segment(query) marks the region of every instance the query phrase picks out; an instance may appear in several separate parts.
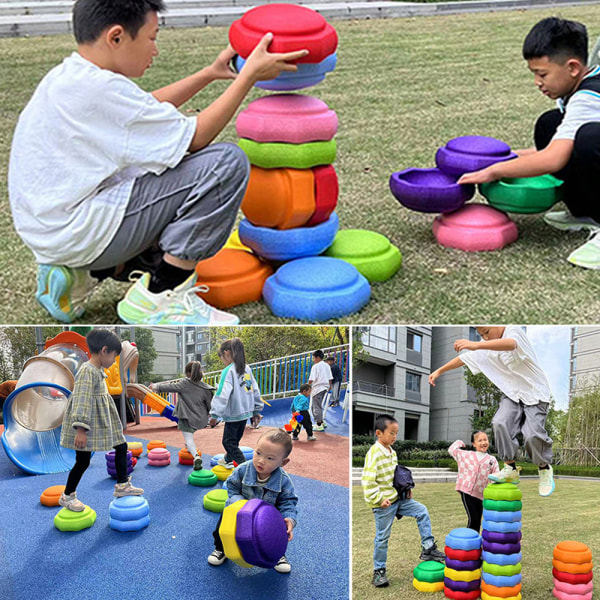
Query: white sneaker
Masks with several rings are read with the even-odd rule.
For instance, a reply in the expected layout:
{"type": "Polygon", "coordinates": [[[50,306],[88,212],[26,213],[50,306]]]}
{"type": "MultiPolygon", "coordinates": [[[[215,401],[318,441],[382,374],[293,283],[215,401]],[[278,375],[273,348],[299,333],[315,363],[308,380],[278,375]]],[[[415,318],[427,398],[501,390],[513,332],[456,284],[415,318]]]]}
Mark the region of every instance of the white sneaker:
{"type": "Polygon", "coordinates": [[[555,483],[553,477],[553,470],[550,464],[548,469],[539,469],[539,495],[545,497],[550,496],[553,492],[555,488],[555,483]]]}
{"type": "Polygon", "coordinates": [[[315,425],[313,428],[314,431],[323,432],[325,429],[326,428],[322,425],[315,425]]]}
{"type": "Polygon", "coordinates": [[[217,464],[223,466],[228,469],[232,469],[236,467],[235,466],[233,462],[227,462],[224,458],[220,458],[219,460],[218,458],[217,464]]]}
{"type": "Polygon", "coordinates": [[[589,239],[581,246],[575,250],[568,256],[567,261],[573,264],[584,268],[597,270],[600,269],[600,229],[591,232],[589,239]]]}
{"type": "Polygon", "coordinates": [[[284,573],[285,574],[290,573],[291,569],[291,565],[290,564],[284,554],[284,556],[280,558],[277,564],[275,565],[274,570],[280,573],[284,573]]]}
{"type": "Polygon", "coordinates": [[[225,562],[226,558],[225,553],[216,549],[208,556],[208,563],[213,566],[220,566],[225,562]]]}
{"type": "Polygon", "coordinates": [[[184,282],[172,290],[166,290],[156,294],[149,291],[150,273],[132,272],[131,281],[137,276],[140,276],[117,306],[118,315],[124,322],[132,324],[183,324],[206,325],[236,325],[240,322],[237,316],[217,309],[209,305],[196,294],[209,291],[207,286],[195,286],[197,279],[195,272],[184,282]]]}
{"type": "Polygon", "coordinates": [[[201,455],[197,454],[194,458],[193,463],[193,470],[195,471],[200,470],[203,468],[202,459],[201,455]]]}
{"type": "Polygon", "coordinates": [[[600,224],[588,217],[575,217],[568,211],[555,211],[544,214],[543,220],[546,224],[563,231],[578,231],[584,229],[592,230],[600,228],[600,224]]]}
{"type": "Polygon", "coordinates": [[[79,500],[77,498],[76,491],[67,496],[63,492],[59,500],[59,505],[66,508],[71,511],[76,512],[80,512],[85,509],[85,505],[79,500]]]}
{"type": "Polygon", "coordinates": [[[498,472],[489,475],[488,478],[492,481],[499,483],[510,483],[519,484],[519,473],[522,467],[513,468],[505,463],[503,469],[498,472]]]}

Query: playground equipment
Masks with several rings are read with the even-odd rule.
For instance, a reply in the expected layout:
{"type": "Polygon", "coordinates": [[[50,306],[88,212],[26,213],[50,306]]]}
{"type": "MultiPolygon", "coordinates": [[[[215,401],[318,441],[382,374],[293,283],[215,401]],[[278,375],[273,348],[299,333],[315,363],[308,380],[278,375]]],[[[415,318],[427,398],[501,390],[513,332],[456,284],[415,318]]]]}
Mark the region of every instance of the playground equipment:
{"type": "Polygon", "coordinates": [[[211,468],[211,470],[217,477],[218,481],[224,481],[233,473],[233,469],[230,469],[222,465],[218,464],[211,468]]]}
{"type": "Polygon", "coordinates": [[[36,474],[56,473],[70,470],[75,461],[75,451],[60,446],[60,435],[68,398],[74,387],[74,376],[82,364],[88,360],[88,350],[84,337],[73,332],[63,332],[46,343],[44,351],[26,361],[14,391],[6,399],[3,408],[5,430],[2,435],[2,444],[10,460],[27,473],[36,474]]]}
{"type": "Polygon", "coordinates": [[[210,470],[204,469],[192,471],[188,477],[188,483],[195,486],[202,487],[208,487],[212,486],[216,484],[218,480],[217,475],[210,470]]]}
{"type": "Polygon", "coordinates": [[[90,527],[96,522],[96,512],[88,506],[86,505],[83,511],[79,512],[72,511],[67,508],[62,509],[54,516],[54,524],[56,528],[62,531],[79,531],[90,527]]]}
{"type": "Polygon", "coordinates": [[[161,467],[166,466],[170,464],[170,452],[165,448],[159,447],[155,447],[148,452],[148,465],[152,466],[161,467]]]}
{"type": "Polygon", "coordinates": [[[297,428],[298,424],[302,422],[304,418],[300,413],[296,411],[296,412],[292,413],[292,417],[288,423],[284,425],[284,430],[288,432],[292,432],[297,428]]]}
{"type": "Polygon", "coordinates": [[[128,445],[128,450],[131,451],[133,457],[138,457],[142,455],[143,453],[143,444],[140,442],[128,442],[127,447],[128,445]]]}
{"type": "Polygon", "coordinates": [[[146,499],[142,496],[127,496],[116,498],[110,503],[109,510],[109,526],[113,529],[123,532],[140,530],[148,526],[150,521],[149,512],[149,505],[146,499]]]}
{"type": "MultiPolygon", "coordinates": [[[[116,478],[117,474],[115,461],[115,457],[116,453],[114,449],[105,454],[106,463],[107,465],[107,472],[111,477],[116,478]]],[[[134,471],[133,456],[131,451],[127,451],[127,475],[131,474],[134,471]]]]}
{"type": "MultiPolygon", "coordinates": [[[[246,460],[252,460],[254,452],[252,448],[244,446],[240,446],[239,449],[243,453],[246,460]]],[[[213,455],[210,462],[211,466],[216,466],[219,460],[225,456],[222,452],[217,454],[213,455]]]]}
{"type": "Polygon", "coordinates": [[[478,533],[471,529],[465,528],[458,528],[451,531],[445,538],[445,554],[446,554],[443,585],[444,595],[449,598],[462,598],[468,600],[478,598],[479,594],[481,578],[481,538],[478,533]]]}
{"type": "Polygon", "coordinates": [[[413,587],[419,591],[428,592],[432,592],[443,591],[444,587],[444,565],[435,561],[425,561],[416,566],[413,571],[413,587]]]}
{"type": "Polygon", "coordinates": [[[152,440],[148,442],[147,447],[147,451],[149,455],[150,451],[156,448],[162,448],[166,449],[167,447],[166,443],[164,441],[160,440],[152,440]]]}
{"type": "Polygon", "coordinates": [[[159,395],[153,392],[147,387],[141,384],[135,383],[127,383],[126,388],[127,396],[146,405],[152,409],[157,411],[160,415],[177,423],[177,418],[173,416],[174,406],[159,395]]]}
{"type": "Polygon", "coordinates": [[[66,486],[62,485],[57,485],[46,488],[40,497],[40,504],[47,506],[59,506],[59,500],[61,496],[64,491],[66,486]]]}
{"type": "Polygon", "coordinates": [[[223,489],[217,489],[209,491],[204,497],[203,500],[203,507],[212,512],[221,513],[223,512],[228,496],[227,490],[223,489]]]}
{"type": "Polygon", "coordinates": [[[593,592],[592,569],[593,571],[592,552],[588,546],[580,542],[570,540],[561,542],[555,546],[553,553],[553,595],[560,600],[591,600],[593,592]]]}
{"type": "MultiPolygon", "coordinates": [[[[190,452],[184,447],[179,451],[178,456],[178,463],[184,465],[189,466],[193,465],[194,458],[190,452]]],[[[200,456],[201,454],[199,451],[198,453],[200,456]]]]}

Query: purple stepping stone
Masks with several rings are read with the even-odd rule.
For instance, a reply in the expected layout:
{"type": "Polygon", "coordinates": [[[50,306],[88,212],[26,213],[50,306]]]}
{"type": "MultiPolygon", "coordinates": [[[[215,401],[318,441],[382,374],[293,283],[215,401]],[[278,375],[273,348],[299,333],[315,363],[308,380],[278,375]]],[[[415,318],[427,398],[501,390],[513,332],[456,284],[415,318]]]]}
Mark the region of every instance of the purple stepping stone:
{"type": "Polygon", "coordinates": [[[258,499],[251,499],[237,512],[236,531],[235,537],[244,560],[249,564],[265,568],[272,568],[285,553],[287,546],[287,531],[284,519],[279,511],[272,505],[258,499]]]}
{"type": "Polygon", "coordinates": [[[415,211],[430,213],[442,213],[455,211],[463,206],[465,202],[473,197],[475,190],[474,185],[460,185],[456,183],[456,177],[448,175],[436,168],[424,169],[410,168],[392,174],[389,183],[393,196],[404,206],[415,211]]]}
{"type": "Polygon", "coordinates": [[[446,557],[445,563],[446,567],[459,571],[463,570],[472,571],[481,568],[482,564],[481,560],[466,561],[462,561],[453,559],[446,557]]]}
{"type": "Polygon", "coordinates": [[[521,543],[507,544],[503,544],[490,542],[483,540],[482,546],[484,551],[496,554],[515,554],[521,551],[521,543]]]}
{"type": "Polygon", "coordinates": [[[463,592],[467,592],[479,589],[481,584],[481,580],[479,579],[467,582],[461,581],[455,581],[446,577],[444,579],[444,585],[453,591],[463,592]]]}
{"type": "Polygon", "coordinates": [[[513,532],[495,532],[483,530],[482,534],[483,540],[496,543],[503,544],[515,544],[521,541],[522,536],[521,531],[513,532]]]}
{"type": "Polygon", "coordinates": [[[449,140],[445,146],[450,150],[468,154],[498,156],[505,156],[509,154],[511,150],[509,145],[498,139],[486,136],[477,136],[470,135],[466,136],[462,136],[449,140]]]}

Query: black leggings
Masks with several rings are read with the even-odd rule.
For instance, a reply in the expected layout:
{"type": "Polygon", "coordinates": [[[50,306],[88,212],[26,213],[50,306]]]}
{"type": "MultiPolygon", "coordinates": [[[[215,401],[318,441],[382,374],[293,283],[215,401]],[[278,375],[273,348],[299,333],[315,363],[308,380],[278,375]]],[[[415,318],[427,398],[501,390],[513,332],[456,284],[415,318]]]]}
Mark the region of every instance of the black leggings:
{"type": "Polygon", "coordinates": [[[222,440],[222,444],[226,452],[224,458],[227,462],[231,462],[235,461],[238,464],[242,464],[246,459],[239,447],[240,442],[245,430],[247,420],[240,421],[225,422],[222,440]]]}
{"type": "MultiPolygon", "coordinates": [[[[76,461],[69,474],[64,494],[69,495],[75,491],[83,475],[89,466],[91,458],[91,452],[78,450],[76,453],[76,461]]],[[[115,466],[117,473],[117,483],[124,483],[128,480],[127,471],[127,443],[123,443],[114,447],[115,451],[115,466]]]]}
{"type": "Polygon", "coordinates": [[[478,533],[480,532],[483,508],[483,501],[463,492],[460,492],[462,500],[468,519],[467,528],[473,529],[478,533]]]}

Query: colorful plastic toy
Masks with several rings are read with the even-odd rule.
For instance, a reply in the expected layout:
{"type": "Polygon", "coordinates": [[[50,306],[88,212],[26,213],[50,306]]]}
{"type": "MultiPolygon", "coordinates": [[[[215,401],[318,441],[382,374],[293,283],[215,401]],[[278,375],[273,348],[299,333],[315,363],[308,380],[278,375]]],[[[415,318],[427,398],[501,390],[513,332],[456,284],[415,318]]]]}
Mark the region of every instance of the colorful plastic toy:
{"type": "MultiPolygon", "coordinates": [[[[521,593],[518,593],[514,596],[506,597],[502,597],[502,600],[522,600],[522,598],[521,593]]],[[[481,594],[481,599],[484,600],[496,600],[496,597],[494,597],[482,591],[481,594]]]]}
{"type": "Polygon", "coordinates": [[[520,500],[510,501],[497,500],[487,499],[483,499],[483,508],[488,510],[499,511],[520,511],[522,508],[522,503],[520,500]]]}
{"type": "Polygon", "coordinates": [[[188,483],[195,486],[204,487],[208,487],[212,486],[216,484],[218,479],[216,474],[210,470],[204,469],[200,469],[202,470],[192,471],[188,477],[188,483]]]}
{"type": "Polygon", "coordinates": [[[482,564],[481,560],[462,561],[458,560],[454,560],[447,557],[445,561],[445,566],[457,570],[475,570],[481,568],[482,564]]]}
{"type": "Polygon", "coordinates": [[[470,571],[460,571],[446,567],[445,566],[444,572],[444,576],[456,582],[458,581],[469,582],[480,579],[481,577],[482,571],[481,569],[477,569],[470,571]]]}
{"type": "Polygon", "coordinates": [[[568,540],[560,542],[556,545],[553,551],[553,557],[558,560],[565,562],[581,564],[582,563],[591,562],[592,558],[592,553],[588,546],[580,542],[568,540]]]}
{"type": "Polygon", "coordinates": [[[521,543],[508,543],[504,544],[500,543],[489,542],[484,539],[482,543],[482,547],[484,551],[489,552],[493,554],[515,554],[521,552],[521,543]]]}
{"type": "Polygon", "coordinates": [[[370,282],[387,280],[397,272],[401,265],[402,259],[400,250],[395,246],[384,236],[378,233],[366,230],[350,229],[338,231],[333,243],[326,251],[326,255],[343,260],[355,266],[360,273],[370,282]]]}
{"type": "Polygon", "coordinates": [[[224,552],[226,556],[237,564],[244,567],[252,567],[244,559],[236,539],[237,523],[237,517],[238,511],[249,501],[244,499],[235,502],[224,508],[219,532],[223,545],[224,552]]]}
{"type": "Polygon", "coordinates": [[[451,140],[436,152],[435,161],[438,168],[449,175],[458,177],[465,173],[480,170],[498,162],[516,158],[516,154],[511,151],[509,146],[500,140],[484,136],[461,136],[451,140]]]}
{"type": "Polygon", "coordinates": [[[418,564],[413,570],[413,577],[420,582],[435,583],[443,582],[444,578],[444,565],[436,561],[425,561],[418,564]]]}
{"type": "Polygon", "coordinates": [[[430,583],[428,582],[420,581],[415,578],[413,580],[413,587],[419,591],[424,592],[434,592],[443,591],[444,587],[443,581],[441,582],[430,583]]]}
{"type": "Polygon", "coordinates": [[[455,591],[451,589],[444,585],[444,593],[446,597],[455,600],[475,600],[480,597],[479,589],[467,592],[455,591]]]}
{"type": "Polygon", "coordinates": [[[203,500],[203,507],[212,512],[221,513],[223,512],[228,496],[227,490],[223,489],[217,489],[209,491],[204,497],[203,500]]]}
{"type": "Polygon", "coordinates": [[[521,573],[521,563],[513,564],[508,564],[502,565],[489,563],[483,560],[482,568],[484,573],[489,573],[493,575],[501,576],[505,576],[509,577],[521,573]]]}
{"type": "Polygon", "coordinates": [[[480,550],[481,546],[481,538],[478,533],[471,529],[467,528],[458,528],[451,531],[445,538],[445,545],[456,550],[480,550]]]}
{"type": "Polygon", "coordinates": [[[166,449],[167,447],[166,443],[164,441],[160,440],[153,440],[147,443],[147,452],[149,453],[152,449],[157,448],[162,448],[166,449]]]}
{"type": "Polygon", "coordinates": [[[334,211],[326,221],[312,227],[298,227],[293,229],[281,230],[253,226],[247,219],[241,220],[239,228],[240,238],[244,244],[251,248],[260,256],[270,260],[279,261],[286,261],[321,254],[332,244],[339,227],[339,221],[337,215],[334,211]]]}
{"type": "Polygon", "coordinates": [[[475,185],[459,185],[456,181],[456,177],[448,175],[436,168],[423,169],[415,168],[410,168],[392,174],[389,181],[390,190],[394,196],[403,206],[416,211],[428,213],[442,213],[455,211],[463,206],[466,201],[472,198],[475,192],[475,185]]]}
{"type": "Polygon", "coordinates": [[[48,487],[44,490],[40,497],[40,504],[51,507],[55,506],[59,506],[59,500],[66,487],[65,485],[57,485],[48,487]]]}
{"type": "Polygon", "coordinates": [[[370,299],[370,285],[354,266],[344,261],[329,257],[309,257],[287,263],[280,267],[275,274],[268,279],[263,290],[263,297],[270,310],[277,316],[293,318],[312,322],[323,321],[344,316],[359,311],[370,299]]]}
{"type": "Polygon", "coordinates": [[[593,577],[593,572],[591,571],[586,573],[576,574],[562,572],[557,569],[553,566],[552,572],[553,576],[560,581],[565,583],[578,584],[583,584],[587,583],[591,581],[593,577]]]}
{"type": "Polygon", "coordinates": [[[316,141],[330,141],[337,132],[338,120],[336,113],[328,107],[326,103],[317,98],[299,94],[277,94],[260,98],[250,103],[244,111],[240,112],[236,120],[236,130],[239,137],[253,140],[261,143],[276,142],[298,144],[316,141]]]}
{"type": "Polygon", "coordinates": [[[482,553],[482,559],[488,563],[499,565],[514,565],[521,562],[522,558],[522,553],[508,554],[496,554],[488,552],[484,550],[482,553]]]}
{"type": "Polygon", "coordinates": [[[136,531],[140,530],[148,526],[150,521],[149,512],[149,506],[147,500],[142,496],[127,496],[116,498],[110,503],[109,510],[110,519],[108,524],[111,528],[121,532],[136,531]]]}
{"type": "Polygon", "coordinates": [[[578,574],[583,574],[592,571],[593,567],[593,562],[581,563],[573,563],[560,561],[556,559],[553,559],[552,562],[554,568],[563,573],[578,574]]]}
{"type": "Polygon", "coordinates": [[[506,212],[529,214],[544,212],[562,199],[562,181],[548,174],[536,177],[524,178],[507,178],[494,182],[486,183],[479,186],[480,193],[487,199],[491,206],[506,212]]]}
{"type": "Polygon", "coordinates": [[[252,250],[246,246],[242,243],[239,237],[239,231],[236,227],[232,232],[225,245],[224,248],[229,248],[241,250],[252,253],[252,250]]]}
{"type": "Polygon", "coordinates": [[[522,515],[521,511],[496,511],[485,509],[483,511],[483,518],[490,521],[501,522],[514,522],[522,520],[522,515]]]}
{"type": "Polygon", "coordinates": [[[481,204],[469,204],[453,213],[438,215],[435,219],[433,225],[433,232],[436,239],[442,246],[450,247],[472,252],[498,250],[518,239],[518,232],[516,224],[505,214],[489,206],[481,204]]]}
{"type": "Polygon", "coordinates": [[[555,588],[552,589],[553,596],[559,600],[592,600],[593,593],[591,592],[582,595],[566,593],[555,588]]]}
{"type": "Polygon", "coordinates": [[[303,420],[303,416],[298,412],[293,412],[292,417],[288,423],[284,425],[284,427],[285,431],[289,432],[293,432],[294,430],[298,425],[299,422],[300,424],[303,420]]]}
{"type": "Polygon", "coordinates": [[[54,524],[56,528],[62,531],[79,531],[90,527],[96,522],[96,512],[88,506],[86,505],[83,511],[79,512],[72,511],[66,508],[62,508],[54,517],[54,524]]]}
{"type": "Polygon", "coordinates": [[[517,585],[521,583],[522,579],[522,575],[520,573],[512,576],[498,576],[490,573],[484,572],[482,574],[482,579],[487,583],[494,586],[499,587],[512,587],[517,585]]]}
{"type": "Polygon", "coordinates": [[[189,466],[193,465],[194,458],[185,446],[179,451],[178,456],[178,463],[184,465],[189,466]]]}
{"type": "Polygon", "coordinates": [[[514,532],[505,532],[507,533],[487,531],[485,529],[482,533],[482,537],[484,541],[486,541],[501,544],[514,544],[518,543],[522,539],[522,535],[520,531],[514,532]]]}
{"type": "Polygon", "coordinates": [[[273,272],[271,267],[252,254],[243,250],[224,248],[211,258],[198,262],[195,268],[198,285],[208,287],[208,291],[197,292],[200,297],[210,304],[223,309],[249,302],[260,300],[264,283],[273,272]]]}
{"type": "Polygon", "coordinates": [[[339,187],[337,175],[333,165],[321,165],[313,168],[315,203],[315,210],[306,225],[310,227],[326,221],[334,211],[337,205],[339,192],[339,187]]]}
{"type": "Polygon", "coordinates": [[[585,594],[589,593],[593,591],[593,581],[583,584],[573,584],[562,582],[554,577],[553,582],[554,588],[562,592],[569,594],[585,594]]]}
{"type": "Polygon", "coordinates": [[[216,464],[211,470],[216,476],[219,481],[224,481],[233,473],[233,469],[229,469],[222,465],[216,464]]]}
{"type": "Polygon", "coordinates": [[[521,521],[513,522],[504,522],[488,521],[484,519],[482,522],[482,529],[489,531],[502,532],[513,532],[520,531],[521,527],[521,521]]]}
{"type": "Polygon", "coordinates": [[[481,585],[481,590],[487,594],[491,597],[500,598],[504,598],[504,599],[516,596],[521,592],[522,587],[521,583],[511,587],[499,587],[489,584],[482,580],[481,585]]]}
{"type": "Polygon", "coordinates": [[[480,589],[480,579],[476,579],[471,581],[456,581],[445,576],[443,583],[445,587],[453,591],[464,592],[469,592],[480,589]]]}
{"type": "Polygon", "coordinates": [[[160,447],[156,447],[151,450],[148,454],[148,465],[152,466],[161,467],[166,466],[170,464],[170,452],[165,448],[160,447]]]}
{"type": "Polygon", "coordinates": [[[334,162],[336,157],[336,140],[309,142],[304,144],[268,143],[261,143],[242,138],[237,143],[246,154],[251,164],[268,169],[287,167],[297,169],[307,169],[321,165],[328,165],[334,162]]]}
{"type": "Polygon", "coordinates": [[[140,442],[127,442],[128,450],[129,451],[131,452],[133,457],[138,457],[143,454],[143,444],[140,442]]]}
{"type": "MultiPolygon", "coordinates": [[[[111,450],[105,454],[106,465],[108,474],[112,477],[116,479],[117,475],[115,460],[115,450],[111,450]]],[[[134,469],[132,452],[128,450],[127,453],[127,473],[128,475],[132,473],[134,469]]]]}
{"type": "Polygon", "coordinates": [[[311,9],[304,6],[289,4],[268,4],[250,9],[239,19],[233,22],[229,30],[229,41],[237,53],[246,59],[267,32],[273,33],[273,39],[269,46],[269,52],[276,53],[285,53],[305,49],[309,51],[308,55],[295,61],[299,64],[306,63],[318,63],[334,52],[337,47],[338,40],[336,31],[325,19],[322,15],[311,9]]]}
{"type": "Polygon", "coordinates": [[[466,561],[479,560],[481,557],[481,549],[475,549],[467,551],[463,550],[455,549],[445,545],[444,552],[446,557],[453,560],[466,561]]]}

